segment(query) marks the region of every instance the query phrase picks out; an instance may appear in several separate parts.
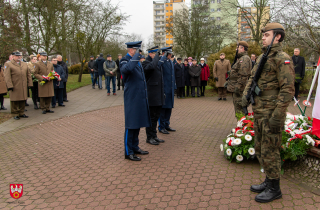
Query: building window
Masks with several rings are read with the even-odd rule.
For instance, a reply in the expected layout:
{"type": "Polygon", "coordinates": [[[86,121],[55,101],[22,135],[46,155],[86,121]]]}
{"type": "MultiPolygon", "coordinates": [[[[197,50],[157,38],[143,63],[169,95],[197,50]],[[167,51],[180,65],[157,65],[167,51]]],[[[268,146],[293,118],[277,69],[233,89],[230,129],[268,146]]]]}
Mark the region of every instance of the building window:
{"type": "Polygon", "coordinates": [[[168,10],[165,11],[168,12],[168,10]]]}
{"type": "Polygon", "coordinates": [[[156,30],[160,30],[160,27],[156,27],[156,30]]]}
{"type": "Polygon", "coordinates": [[[156,25],[160,25],[160,22],[156,22],[156,25]]]}
{"type": "Polygon", "coordinates": [[[168,16],[165,17],[168,18],[168,16]]]}
{"type": "Polygon", "coordinates": [[[170,18],[173,18],[173,16],[170,16],[170,18]]]}
{"type": "Polygon", "coordinates": [[[211,20],[214,20],[216,18],[212,17],[211,16],[211,20]]]}
{"type": "Polygon", "coordinates": [[[220,21],[221,19],[221,17],[217,17],[217,20],[220,21]]]}
{"type": "Polygon", "coordinates": [[[221,3],[221,0],[217,0],[217,3],[221,3]]]}
{"type": "Polygon", "coordinates": [[[171,37],[170,40],[173,40],[171,37]]]}
{"type": "Polygon", "coordinates": [[[172,13],[172,10],[169,11],[172,13]]]}
{"type": "Polygon", "coordinates": [[[169,5],[172,6],[172,4],[169,5]]]}
{"type": "Polygon", "coordinates": [[[211,0],[212,5],[214,2],[215,4],[215,0],[211,0]]]}
{"type": "Polygon", "coordinates": [[[169,38],[168,38],[165,40],[169,40],[169,38]]]}
{"type": "Polygon", "coordinates": [[[217,8],[217,12],[220,12],[221,10],[221,8],[217,8]]]}
{"type": "Polygon", "coordinates": [[[214,12],[216,10],[212,9],[211,8],[211,12],[214,12]]]}

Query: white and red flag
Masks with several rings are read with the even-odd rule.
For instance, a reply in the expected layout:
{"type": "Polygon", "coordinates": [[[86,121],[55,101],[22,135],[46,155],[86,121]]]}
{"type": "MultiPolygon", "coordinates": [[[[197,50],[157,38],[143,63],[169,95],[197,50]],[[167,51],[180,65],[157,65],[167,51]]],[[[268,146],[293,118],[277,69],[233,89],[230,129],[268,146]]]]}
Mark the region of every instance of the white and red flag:
{"type": "Polygon", "coordinates": [[[312,114],[313,118],[313,124],[312,133],[318,137],[320,138],[320,77],[319,73],[320,65],[320,56],[318,61],[317,68],[316,72],[314,76],[314,80],[318,79],[318,84],[316,92],[316,96],[314,102],[313,110],[312,114]]]}

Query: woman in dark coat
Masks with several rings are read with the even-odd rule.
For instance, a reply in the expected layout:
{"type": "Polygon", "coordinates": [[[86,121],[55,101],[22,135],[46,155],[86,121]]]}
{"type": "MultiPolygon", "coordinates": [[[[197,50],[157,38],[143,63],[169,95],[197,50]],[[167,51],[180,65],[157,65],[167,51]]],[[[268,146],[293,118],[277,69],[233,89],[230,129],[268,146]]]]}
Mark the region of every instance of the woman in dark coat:
{"type": "Polygon", "coordinates": [[[189,72],[189,66],[188,59],[185,59],[184,62],[184,74],[185,78],[183,79],[185,79],[186,93],[186,97],[189,97],[189,95],[191,88],[191,84],[189,72]]]}
{"type": "Polygon", "coordinates": [[[180,97],[185,98],[184,87],[185,89],[185,81],[184,68],[184,64],[181,63],[182,59],[178,57],[177,62],[174,66],[175,73],[175,77],[177,89],[177,98],[179,99],[180,97]]]}

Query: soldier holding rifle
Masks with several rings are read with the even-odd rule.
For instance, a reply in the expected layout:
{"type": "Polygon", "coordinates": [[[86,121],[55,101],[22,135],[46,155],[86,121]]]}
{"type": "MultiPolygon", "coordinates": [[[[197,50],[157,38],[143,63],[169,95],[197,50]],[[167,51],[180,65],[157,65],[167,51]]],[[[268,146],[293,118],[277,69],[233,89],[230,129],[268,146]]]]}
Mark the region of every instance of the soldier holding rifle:
{"type": "Polygon", "coordinates": [[[247,114],[247,107],[251,101],[255,118],[254,122],[255,140],[255,151],[258,159],[266,174],[266,178],[264,182],[259,185],[251,185],[251,191],[259,193],[255,199],[257,202],[266,203],[282,197],[280,186],[280,175],[281,165],[280,150],[282,138],[281,133],[284,127],[284,123],[286,116],[286,110],[294,94],[294,88],[295,74],[292,62],[291,57],[282,51],[282,42],[285,36],[285,32],[283,26],[278,23],[269,23],[262,29],[263,37],[262,36],[264,54],[259,56],[257,60],[258,65],[253,68],[250,78],[243,93],[242,100],[242,106],[247,114]]]}

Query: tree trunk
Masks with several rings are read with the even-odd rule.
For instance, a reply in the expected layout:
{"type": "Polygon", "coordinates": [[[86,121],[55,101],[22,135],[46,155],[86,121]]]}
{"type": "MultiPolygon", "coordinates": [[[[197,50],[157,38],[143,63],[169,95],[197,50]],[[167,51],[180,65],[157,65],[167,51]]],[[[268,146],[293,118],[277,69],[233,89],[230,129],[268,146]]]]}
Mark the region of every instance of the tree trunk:
{"type": "Polygon", "coordinates": [[[82,61],[81,64],[79,75],[78,82],[81,82],[82,80],[83,69],[84,67],[85,62],[82,61]]]}
{"type": "Polygon", "coordinates": [[[23,16],[24,16],[24,20],[25,24],[24,23],[25,38],[24,36],[25,46],[27,50],[29,56],[30,54],[31,56],[32,52],[31,44],[30,31],[29,18],[29,14],[28,9],[26,5],[26,0],[21,0],[23,16]]]}

